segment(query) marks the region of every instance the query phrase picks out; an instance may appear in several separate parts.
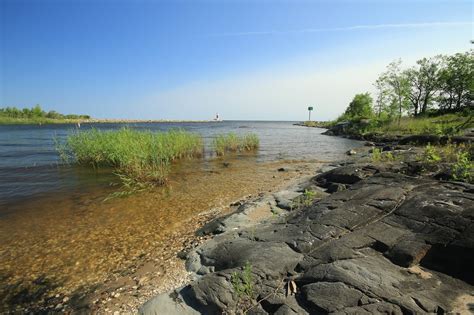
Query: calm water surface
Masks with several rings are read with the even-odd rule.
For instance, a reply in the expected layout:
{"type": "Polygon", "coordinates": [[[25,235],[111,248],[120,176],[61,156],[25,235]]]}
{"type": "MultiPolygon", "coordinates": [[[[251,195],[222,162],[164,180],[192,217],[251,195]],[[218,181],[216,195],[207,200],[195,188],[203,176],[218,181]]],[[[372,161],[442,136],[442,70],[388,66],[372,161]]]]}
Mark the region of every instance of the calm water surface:
{"type": "MultiPolygon", "coordinates": [[[[61,167],[61,162],[55,149],[55,141],[62,141],[69,134],[78,130],[72,125],[16,125],[14,126],[0,126],[0,209],[7,210],[7,205],[26,198],[34,198],[45,193],[74,191],[95,185],[106,185],[111,181],[110,177],[103,174],[97,176],[96,172],[80,167],[61,167]]],[[[105,130],[111,130],[128,126],[135,129],[159,131],[163,131],[175,128],[181,128],[203,135],[207,149],[213,137],[217,134],[229,132],[234,132],[240,134],[251,132],[258,134],[261,141],[261,146],[258,153],[258,161],[269,161],[295,159],[299,160],[306,159],[329,160],[340,158],[345,150],[354,146],[355,141],[321,135],[324,129],[294,126],[292,122],[225,121],[217,123],[146,123],[124,124],[83,124],[80,130],[95,128],[105,130]]]]}
{"type": "MultiPolygon", "coordinates": [[[[213,208],[224,209],[233,201],[244,196],[268,191],[295,176],[297,172],[277,172],[277,168],[288,163],[303,164],[295,161],[327,161],[342,158],[346,150],[358,145],[356,141],[321,135],[322,129],[293,126],[291,122],[263,122],[232,121],[216,123],[149,123],[129,124],[131,128],[161,131],[180,127],[203,135],[208,153],[204,159],[184,160],[174,164],[166,186],[126,197],[104,201],[105,197],[118,188],[109,186],[115,179],[107,170],[92,171],[88,169],[61,164],[55,149],[55,141],[61,141],[76,128],[70,125],[24,126],[0,126],[0,313],[17,307],[19,303],[26,305],[49,296],[78,293],[103,282],[118,271],[127,270],[145,256],[149,259],[160,259],[164,256],[175,257],[173,249],[180,246],[171,235],[194,233],[187,222],[200,213],[213,208]],[[215,158],[210,154],[209,145],[215,135],[231,131],[240,134],[254,132],[261,138],[261,148],[255,153],[215,158]]],[[[80,130],[91,128],[112,129],[122,128],[123,124],[107,124],[85,125],[80,130]]],[[[315,169],[315,164],[303,163],[308,173],[315,169]]]]}

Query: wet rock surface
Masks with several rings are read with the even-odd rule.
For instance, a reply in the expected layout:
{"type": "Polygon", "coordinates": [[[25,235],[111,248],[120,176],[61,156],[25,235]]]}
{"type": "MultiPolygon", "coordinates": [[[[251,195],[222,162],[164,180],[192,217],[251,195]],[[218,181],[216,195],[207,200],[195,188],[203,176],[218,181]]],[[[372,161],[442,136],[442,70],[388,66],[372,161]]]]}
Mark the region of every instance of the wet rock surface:
{"type": "MultiPolygon", "coordinates": [[[[336,185],[344,185],[344,190],[338,190],[327,197],[290,212],[286,215],[255,225],[232,226],[187,254],[187,269],[195,273],[195,280],[183,288],[154,298],[141,307],[140,314],[241,314],[367,314],[380,313],[395,314],[448,313],[456,310],[455,302],[462,296],[465,310],[473,307],[474,297],[474,186],[468,184],[453,182],[444,182],[401,174],[400,168],[352,164],[330,170],[312,179],[312,183],[326,188],[336,185]],[[251,290],[244,294],[239,291],[236,276],[246,274],[251,290]]],[[[278,207],[275,195],[275,204],[269,205],[278,207]]]]}

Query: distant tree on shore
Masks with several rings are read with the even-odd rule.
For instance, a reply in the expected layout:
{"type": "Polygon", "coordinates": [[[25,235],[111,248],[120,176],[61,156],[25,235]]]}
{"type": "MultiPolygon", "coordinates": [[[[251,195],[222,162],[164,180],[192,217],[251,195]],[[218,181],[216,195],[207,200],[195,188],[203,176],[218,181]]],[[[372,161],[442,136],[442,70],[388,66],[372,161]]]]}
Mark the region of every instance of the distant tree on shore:
{"type": "Polygon", "coordinates": [[[444,63],[443,67],[440,71],[440,75],[439,79],[440,83],[440,92],[438,101],[440,109],[445,110],[459,110],[465,107],[472,106],[472,100],[474,93],[474,55],[472,49],[470,52],[460,53],[450,56],[444,57],[444,63]]]}
{"type": "Polygon", "coordinates": [[[412,107],[413,114],[416,115],[426,113],[427,109],[433,102],[435,93],[440,89],[440,67],[442,60],[442,56],[437,56],[429,59],[425,58],[417,61],[417,65],[404,71],[402,75],[406,77],[408,84],[407,96],[412,107]]]}
{"type": "Polygon", "coordinates": [[[347,108],[345,112],[346,116],[354,119],[371,118],[374,114],[372,108],[373,104],[373,100],[369,93],[356,94],[351,102],[347,108]]]}
{"type": "Polygon", "coordinates": [[[409,87],[409,83],[408,79],[405,74],[401,70],[401,60],[396,60],[388,65],[386,72],[382,73],[378,79],[381,87],[383,87],[383,91],[389,95],[388,99],[390,100],[389,104],[384,106],[390,106],[386,109],[391,110],[396,103],[398,110],[398,116],[399,122],[402,115],[407,108],[408,102],[409,87]]]}
{"type": "Polygon", "coordinates": [[[19,109],[16,107],[10,107],[0,108],[0,117],[16,118],[23,119],[39,119],[43,118],[54,119],[90,119],[90,115],[66,115],[58,113],[55,111],[44,112],[39,104],[30,109],[28,108],[19,109]]]}
{"type": "Polygon", "coordinates": [[[430,110],[447,111],[458,111],[472,107],[472,95],[474,95],[474,54],[473,50],[448,56],[440,55],[429,58],[423,58],[417,61],[415,66],[407,69],[402,69],[400,59],[389,64],[386,71],[381,74],[374,84],[377,90],[375,109],[379,118],[385,113],[393,113],[393,106],[397,103],[399,120],[404,113],[409,113],[415,116],[427,114],[430,110]]]}

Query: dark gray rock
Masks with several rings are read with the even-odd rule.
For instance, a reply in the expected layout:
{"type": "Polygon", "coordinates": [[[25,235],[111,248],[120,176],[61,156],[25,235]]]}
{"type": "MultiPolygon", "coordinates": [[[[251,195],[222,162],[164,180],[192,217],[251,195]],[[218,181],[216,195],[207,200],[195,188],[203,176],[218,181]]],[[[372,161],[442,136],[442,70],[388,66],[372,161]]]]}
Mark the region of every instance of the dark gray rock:
{"type": "Polygon", "coordinates": [[[428,252],[432,245],[427,244],[423,241],[413,239],[411,240],[403,240],[396,244],[386,253],[386,257],[390,259],[394,263],[403,267],[410,267],[414,265],[419,263],[425,256],[428,252]]]}
{"type": "MultiPolygon", "coordinates": [[[[187,294],[180,292],[186,305],[205,314],[217,314],[236,311],[241,304],[232,284],[232,274],[242,272],[242,266],[248,263],[251,267],[253,294],[252,299],[260,303],[250,310],[256,314],[372,314],[376,313],[399,314],[445,313],[453,311],[453,302],[461,295],[474,292],[474,185],[458,183],[441,182],[426,178],[417,178],[393,172],[388,168],[352,164],[328,171],[315,178],[314,182],[325,185],[337,183],[348,186],[346,190],[336,192],[310,206],[291,212],[288,216],[250,228],[226,231],[188,254],[187,268],[203,276],[189,285],[187,294]],[[292,279],[297,285],[296,295],[288,294],[286,288],[292,279]]],[[[163,306],[154,303],[146,309],[151,314],[160,310],[171,310],[169,314],[175,314],[168,299],[162,299],[163,306]]]]}
{"type": "Polygon", "coordinates": [[[354,184],[381,171],[381,169],[370,165],[353,165],[343,166],[329,171],[321,174],[315,177],[314,181],[319,185],[323,187],[328,187],[332,183],[343,184],[347,184],[349,185],[354,184]]]}
{"type": "Polygon", "coordinates": [[[339,135],[346,134],[351,125],[352,124],[348,121],[343,121],[345,122],[340,122],[338,123],[334,126],[329,129],[325,132],[322,134],[329,135],[339,135]]]}
{"type": "Polygon", "coordinates": [[[329,313],[349,307],[357,306],[364,295],[361,291],[351,288],[344,284],[339,282],[318,282],[303,286],[302,290],[304,298],[308,301],[308,305],[310,305],[312,311],[316,312],[321,311],[329,313]]]}
{"type": "Polygon", "coordinates": [[[326,192],[328,193],[332,193],[345,190],[347,188],[346,185],[337,183],[332,183],[328,185],[326,192]]]}
{"type": "Polygon", "coordinates": [[[364,315],[381,314],[402,315],[404,314],[400,307],[396,305],[383,302],[379,302],[371,304],[356,307],[352,307],[346,308],[342,311],[338,311],[333,313],[335,315],[364,315]]]}
{"type": "Polygon", "coordinates": [[[293,200],[300,196],[301,192],[292,191],[288,190],[284,190],[274,194],[274,197],[276,201],[277,206],[283,209],[288,210],[293,210],[294,207],[295,209],[295,205],[293,200]]]}
{"type": "Polygon", "coordinates": [[[222,314],[225,309],[235,307],[237,302],[237,298],[234,293],[230,279],[230,275],[227,277],[217,273],[209,274],[196,281],[190,288],[193,298],[197,304],[196,309],[205,310],[205,314],[222,314]]]}
{"type": "Polygon", "coordinates": [[[171,314],[194,315],[198,315],[202,313],[197,310],[199,308],[195,303],[190,300],[191,298],[189,295],[189,288],[182,288],[174,292],[159,295],[150,300],[140,307],[138,313],[144,315],[154,315],[171,314]]]}

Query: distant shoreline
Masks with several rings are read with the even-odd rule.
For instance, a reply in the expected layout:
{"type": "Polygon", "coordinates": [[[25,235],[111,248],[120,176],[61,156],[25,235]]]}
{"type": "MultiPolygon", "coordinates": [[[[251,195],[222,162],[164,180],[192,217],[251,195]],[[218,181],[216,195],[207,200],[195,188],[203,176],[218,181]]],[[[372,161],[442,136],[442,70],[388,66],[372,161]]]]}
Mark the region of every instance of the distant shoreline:
{"type": "Polygon", "coordinates": [[[209,120],[151,120],[129,119],[41,119],[37,120],[33,119],[23,119],[17,118],[15,119],[0,119],[0,125],[39,125],[62,124],[84,124],[99,123],[97,124],[106,123],[200,123],[221,122],[223,121],[209,120]]]}

